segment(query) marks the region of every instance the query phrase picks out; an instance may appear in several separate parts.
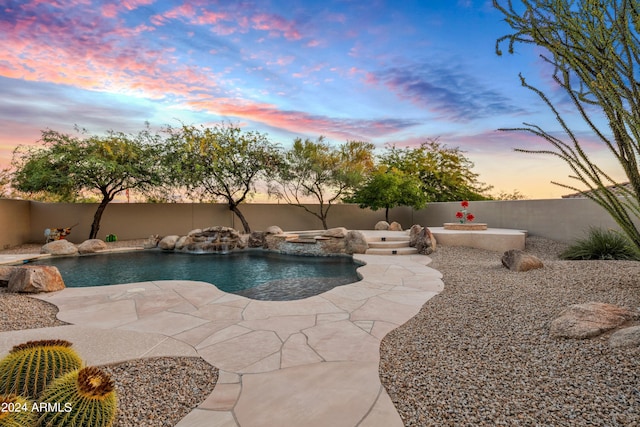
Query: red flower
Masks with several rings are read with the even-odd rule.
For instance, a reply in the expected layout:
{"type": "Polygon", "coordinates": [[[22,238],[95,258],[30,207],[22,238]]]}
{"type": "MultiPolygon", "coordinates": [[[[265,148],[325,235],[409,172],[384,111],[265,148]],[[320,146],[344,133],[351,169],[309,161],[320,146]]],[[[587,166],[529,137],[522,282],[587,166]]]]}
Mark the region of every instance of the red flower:
{"type": "Polygon", "coordinates": [[[458,211],[456,214],[456,218],[461,219],[465,216],[464,215],[462,212],[458,211]]]}
{"type": "Polygon", "coordinates": [[[475,219],[474,215],[469,213],[468,215],[467,213],[467,218],[466,216],[467,221],[471,222],[475,219]]]}
{"type": "Polygon", "coordinates": [[[461,202],[461,205],[465,210],[469,205],[468,201],[465,200],[461,202]]]}

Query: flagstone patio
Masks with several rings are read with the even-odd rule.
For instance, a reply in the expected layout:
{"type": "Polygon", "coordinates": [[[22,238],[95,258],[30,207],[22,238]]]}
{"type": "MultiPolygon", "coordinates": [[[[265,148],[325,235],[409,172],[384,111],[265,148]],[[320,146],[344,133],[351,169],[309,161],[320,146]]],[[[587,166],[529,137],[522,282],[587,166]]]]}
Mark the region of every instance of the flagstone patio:
{"type": "Polygon", "coordinates": [[[74,325],[0,333],[0,353],[5,354],[14,345],[32,339],[59,338],[71,341],[88,364],[104,364],[145,357],[170,356],[199,356],[220,369],[219,381],[211,395],[179,423],[178,427],[217,426],[243,427],[287,425],[364,427],[369,426],[403,426],[402,422],[378,377],[380,340],[389,332],[416,315],[424,303],[443,289],[440,273],[428,267],[429,257],[420,255],[400,256],[358,255],[353,257],[367,264],[358,269],[364,280],[338,287],[320,295],[297,301],[258,301],[223,292],[208,283],[183,281],[161,281],[88,288],[68,288],[58,292],[35,296],[59,306],[58,318],[74,325]]]}

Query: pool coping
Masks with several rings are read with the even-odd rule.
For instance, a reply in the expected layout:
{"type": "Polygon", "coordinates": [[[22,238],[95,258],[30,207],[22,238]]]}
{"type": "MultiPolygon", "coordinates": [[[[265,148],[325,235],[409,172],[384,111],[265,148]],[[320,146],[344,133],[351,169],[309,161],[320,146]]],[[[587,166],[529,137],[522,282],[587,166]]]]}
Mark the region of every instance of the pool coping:
{"type": "Polygon", "coordinates": [[[357,269],[362,277],[361,281],[337,287],[320,295],[293,301],[259,301],[223,292],[207,283],[182,281],[159,281],[89,288],[69,288],[50,294],[39,294],[34,297],[56,304],[59,309],[58,318],[75,325],[0,333],[0,351],[6,352],[15,344],[39,337],[69,339],[88,364],[104,364],[145,357],[168,356],[198,356],[220,369],[220,377],[212,394],[176,426],[270,426],[274,425],[339,426],[403,426],[402,422],[378,376],[379,345],[385,335],[417,314],[426,301],[441,291],[443,287],[440,273],[428,267],[431,258],[421,255],[397,256],[371,255],[354,255],[354,259],[366,263],[357,269]]]}

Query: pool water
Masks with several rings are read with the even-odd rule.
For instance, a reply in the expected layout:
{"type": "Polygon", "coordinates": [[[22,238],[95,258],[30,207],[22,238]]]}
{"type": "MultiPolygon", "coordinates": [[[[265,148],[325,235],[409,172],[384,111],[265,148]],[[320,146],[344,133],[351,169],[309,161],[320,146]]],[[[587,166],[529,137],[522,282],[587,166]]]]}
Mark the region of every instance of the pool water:
{"type": "Polygon", "coordinates": [[[58,268],[67,287],[88,287],[162,280],[187,280],[209,282],[225,292],[243,295],[253,299],[270,300],[287,300],[300,299],[319,294],[335,287],[361,280],[355,269],[361,265],[348,256],[319,257],[287,255],[255,251],[234,252],[227,254],[198,254],[198,255],[146,250],[140,251],[106,254],[41,259],[32,263],[42,265],[52,265],[58,268]]]}

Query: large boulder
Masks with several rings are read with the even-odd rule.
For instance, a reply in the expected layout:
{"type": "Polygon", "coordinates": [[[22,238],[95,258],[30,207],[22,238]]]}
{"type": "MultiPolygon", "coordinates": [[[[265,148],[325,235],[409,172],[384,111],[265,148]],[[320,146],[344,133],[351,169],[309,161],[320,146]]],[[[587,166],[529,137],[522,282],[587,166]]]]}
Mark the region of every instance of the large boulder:
{"type": "Polygon", "coordinates": [[[391,223],[388,228],[389,231],[403,231],[403,229],[400,223],[394,221],[394,222],[391,223]]]}
{"type": "Polygon", "coordinates": [[[338,238],[343,238],[347,235],[348,231],[346,228],[342,227],[335,227],[337,228],[332,228],[325,230],[322,234],[323,237],[338,238]]]}
{"type": "Polygon", "coordinates": [[[504,253],[501,259],[502,265],[510,270],[519,272],[523,272],[535,269],[543,268],[543,263],[538,257],[520,250],[512,249],[504,253]]]}
{"type": "Polygon", "coordinates": [[[84,254],[93,253],[103,250],[107,249],[107,244],[103,241],[99,239],[89,239],[80,244],[77,249],[80,254],[84,254]]]}
{"type": "Polygon", "coordinates": [[[33,293],[57,291],[65,288],[63,280],[58,269],[53,266],[29,266],[27,267],[17,267],[11,276],[8,283],[8,290],[11,292],[20,292],[33,293]]]}
{"type": "Polygon", "coordinates": [[[415,238],[415,248],[419,251],[417,252],[424,255],[428,255],[434,252],[436,248],[436,239],[428,228],[424,227],[417,234],[415,238]]]}
{"type": "Polygon", "coordinates": [[[374,227],[374,230],[384,231],[389,229],[389,223],[386,221],[380,221],[376,223],[374,227]]]}
{"type": "Polygon", "coordinates": [[[188,241],[190,236],[181,236],[176,242],[174,248],[174,250],[180,250],[184,248],[188,241]]]}
{"type": "Polygon", "coordinates": [[[583,339],[597,336],[607,331],[617,327],[637,316],[637,313],[622,307],[610,304],[594,302],[572,305],[567,308],[560,313],[559,317],[553,320],[550,325],[550,335],[554,337],[583,339]]]}
{"type": "Polygon", "coordinates": [[[624,328],[617,331],[612,334],[609,339],[609,343],[611,347],[640,347],[640,326],[634,326],[632,327],[624,328]]]}
{"type": "Polygon", "coordinates": [[[409,233],[410,239],[409,246],[414,247],[416,246],[417,239],[417,235],[421,232],[423,228],[422,226],[418,224],[414,224],[410,229],[409,233]]]}
{"type": "Polygon", "coordinates": [[[369,247],[365,235],[360,231],[352,230],[347,233],[345,240],[345,252],[349,254],[359,253],[364,254],[369,247]]]}
{"type": "Polygon", "coordinates": [[[253,248],[260,248],[265,246],[265,234],[267,233],[260,231],[254,231],[249,235],[247,243],[248,247],[253,248]]]}
{"type": "Polygon", "coordinates": [[[0,287],[7,287],[10,279],[13,274],[18,267],[12,266],[10,266],[0,265],[0,287]]]}
{"type": "Polygon", "coordinates": [[[320,246],[322,250],[322,253],[327,254],[334,254],[345,253],[346,249],[346,242],[344,238],[330,237],[332,238],[328,238],[318,239],[317,242],[320,246]]]}
{"type": "Polygon", "coordinates": [[[59,240],[53,241],[44,245],[41,249],[41,253],[50,254],[56,256],[78,255],[78,248],[72,243],[63,239],[59,240]]]}
{"type": "Polygon", "coordinates": [[[174,235],[170,235],[162,238],[158,244],[158,247],[164,250],[168,250],[170,251],[175,249],[175,246],[180,237],[181,236],[174,235]]]}

